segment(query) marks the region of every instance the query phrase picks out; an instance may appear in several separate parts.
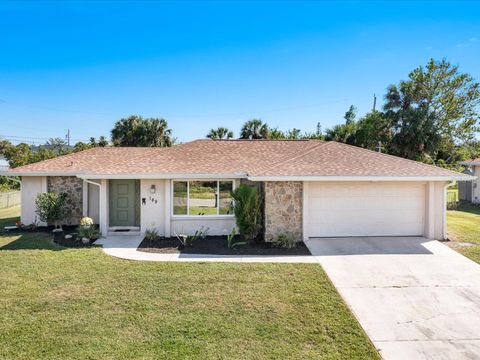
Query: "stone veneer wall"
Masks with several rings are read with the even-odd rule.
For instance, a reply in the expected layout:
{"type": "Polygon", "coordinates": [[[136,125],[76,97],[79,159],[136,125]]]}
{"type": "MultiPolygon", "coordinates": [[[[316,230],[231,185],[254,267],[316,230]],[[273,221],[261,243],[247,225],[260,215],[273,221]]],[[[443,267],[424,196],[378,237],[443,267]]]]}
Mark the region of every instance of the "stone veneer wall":
{"type": "Polygon", "coordinates": [[[80,179],[74,176],[54,176],[48,178],[47,182],[48,192],[58,192],[56,193],[64,192],[68,194],[67,205],[67,215],[62,225],[77,225],[82,217],[83,207],[83,180],[80,179]]]}
{"type": "Polygon", "coordinates": [[[298,181],[286,181],[282,182],[264,182],[265,200],[265,241],[273,241],[279,234],[285,233],[289,233],[293,235],[297,241],[302,241],[303,223],[302,215],[303,211],[303,183],[298,181]]]}

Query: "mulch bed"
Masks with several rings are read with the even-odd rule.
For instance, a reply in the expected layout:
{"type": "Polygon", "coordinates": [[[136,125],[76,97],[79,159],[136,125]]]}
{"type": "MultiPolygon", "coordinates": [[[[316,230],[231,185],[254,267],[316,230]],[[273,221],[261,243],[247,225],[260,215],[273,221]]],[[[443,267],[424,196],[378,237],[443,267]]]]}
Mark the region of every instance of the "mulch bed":
{"type": "Polygon", "coordinates": [[[83,244],[81,240],[77,237],[76,233],[78,226],[62,226],[63,231],[59,232],[53,232],[54,227],[50,226],[40,226],[42,227],[30,228],[20,228],[8,230],[8,233],[43,233],[48,235],[52,235],[54,242],[59,245],[65,247],[75,248],[84,247],[91,247],[95,240],[91,240],[89,244],[83,244]],[[69,235],[67,234],[72,234],[72,238],[68,239],[65,239],[65,235],[69,235]]]}
{"type": "Polygon", "coordinates": [[[297,247],[291,249],[275,247],[271,243],[259,242],[252,245],[243,245],[232,249],[228,248],[226,236],[208,236],[205,238],[196,240],[193,244],[185,247],[179,247],[180,241],[176,238],[165,238],[163,237],[151,242],[145,238],[136,250],[144,252],[170,254],[174,253],[191,254],[222,255],[282,255],[286,256],[297,255],[311,255],[307,247],[303,242],[299,242],[297,247]]]}

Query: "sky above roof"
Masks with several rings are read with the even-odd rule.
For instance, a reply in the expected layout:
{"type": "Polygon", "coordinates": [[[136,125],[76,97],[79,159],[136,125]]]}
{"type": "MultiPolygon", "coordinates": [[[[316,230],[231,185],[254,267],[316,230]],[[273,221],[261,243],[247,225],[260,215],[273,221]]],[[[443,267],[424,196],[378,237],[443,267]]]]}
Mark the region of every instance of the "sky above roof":
{"type": "Polygon", "coordinates": [[[287,129],[295,127],[305,131],[315,131],[319,121],[324,129],[340,122],[349,105],[354,104],[362,114],[371,109],[373,94],[377,94],[379,104],[388,85],[406,77],[409,71],[433,58],[440,59],[444,57],[478,79],[480,75],[480,2],[377,2],[174,2],[46,2],[0,3],[0,30],[2,37],[0,64],[0,136],[13,140],[39,144],[51,137],[64,137],[69,128],[73,142],[95,136],[108,135],[115,121],[131,114],[165,118],[180,142],[203,137],[211,127],[226,126],[238,134],[242,123],[249,118],[260,118],[272,126],[287,129]]]}

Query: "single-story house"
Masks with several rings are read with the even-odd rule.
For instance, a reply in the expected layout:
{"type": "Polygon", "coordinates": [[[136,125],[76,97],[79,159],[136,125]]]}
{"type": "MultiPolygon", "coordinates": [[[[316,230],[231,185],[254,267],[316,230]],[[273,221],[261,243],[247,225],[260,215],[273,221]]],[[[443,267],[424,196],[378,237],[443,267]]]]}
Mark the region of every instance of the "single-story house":
{"type": "Polygon", "coordinates": [[[480,181],[478,177],[480,174],[480,158],[462,162],[460,164],[466,167],[464,173],[476,177],[466,181],[458,181],[459,196],[459,200],[466,201],[474,203],[480,203],[480,181]]]}
{"type": "Polygon", "coordinates": [[[161,235],[172,236],[176,233],[193,233],[202,226],[208,227],[211,235],[228,234],[236,224],[232,212],[230,191],[242,183],[257,185],[264,192],[265,239],[272,240],[280,233],[292,233],[298,240],[314,237],[375,236],[424,236],[430,239],[441,239],[445,237],[446,211],[446,187],[453,180],[471,180],[472,176],[429,165],[340,143],[314,140],[197,140],[168,148],[135,148],[115,147],[95,148],[12,169],[2,174],[21,176],[22,188],[21,221],[26,224],[36,221],[35,202],[37,194],[44,192],[66,192],[70,195],[68,224],[77,224],[81,216],[91,216],[104,234],[142,233],[147,229],[156,228],[161,235]]]}

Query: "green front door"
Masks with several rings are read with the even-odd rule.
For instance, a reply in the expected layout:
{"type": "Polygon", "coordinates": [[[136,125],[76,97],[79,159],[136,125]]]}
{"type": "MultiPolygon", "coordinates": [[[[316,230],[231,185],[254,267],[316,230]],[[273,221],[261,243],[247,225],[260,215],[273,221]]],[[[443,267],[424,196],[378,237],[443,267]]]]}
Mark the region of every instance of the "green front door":
{"type": "Polygon", "coordinates": [[[109,213],[110,227],[131,227],[137,225],[137,201],[136,180],[110,180],[109,213]]]}

